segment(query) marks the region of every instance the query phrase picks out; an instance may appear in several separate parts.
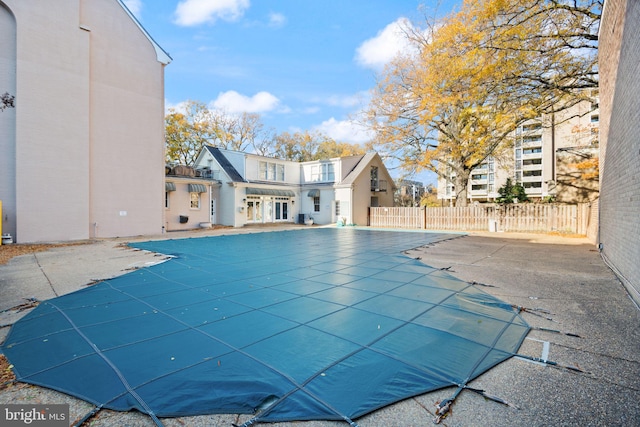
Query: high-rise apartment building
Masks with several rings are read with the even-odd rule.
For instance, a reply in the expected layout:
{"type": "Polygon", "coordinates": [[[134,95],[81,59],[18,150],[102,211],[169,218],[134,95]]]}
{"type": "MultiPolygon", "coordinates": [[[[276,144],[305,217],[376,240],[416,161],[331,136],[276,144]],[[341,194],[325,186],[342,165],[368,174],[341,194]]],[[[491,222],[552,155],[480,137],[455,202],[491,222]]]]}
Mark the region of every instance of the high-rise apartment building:
{"type": "MultiPolygon", "coordinates": [[[[599,116],[597,90],[592,95],[593,101],[582,101],[571,107],[557,113],[547,115],[526,122],[516,128],[510,140],[511,147],[502,147],[508,154],[495,157],[491,156],[471,172],[467,192],[470,201],[490,202],[499,197],[498,190],[509,178],[523,186],[528,197],[533,200],[559,196],[557,191],[562,191],[562,177],[557,174],[559,168],[565,171],[574,167],[581,160],[597,154],[598,134],[599,116]],[[557,155],[566,152],[574,153],[575,156],[557,155]],[[568,161],[573,163],[561,164],[568,161]]],[[[447,173],[448,179],[440,177],[438,181],[438,198],[453,201],[455,197],[454,180],[455,174],[447,173]]],[[[565,172],[562,176],[571,176],[565,172]]],[[[569,201],[565,196],[564,201],[569,201]]]]}

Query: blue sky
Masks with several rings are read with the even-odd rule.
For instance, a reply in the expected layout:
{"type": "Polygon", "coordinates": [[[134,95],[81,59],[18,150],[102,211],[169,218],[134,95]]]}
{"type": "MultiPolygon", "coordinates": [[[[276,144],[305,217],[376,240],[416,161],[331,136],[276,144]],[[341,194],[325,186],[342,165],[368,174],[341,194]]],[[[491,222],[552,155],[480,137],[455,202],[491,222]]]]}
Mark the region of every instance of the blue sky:
{"type": "Polygon", "coordinates": [[[320,131],[341,142],[364,143],[368,135],[351,120],[366,105],[369,91],[375,84],[377,72],[404,46],[397,25],[404,20],[419,22],[424,13],[420,6],[426,7],[429,15],[436,9],[438,15],[448,14],[457,1],[451,0],[186,0],[123,0],[149,33],[174,60],[165,69],[165,106],[178,108],[185,100],[197,100],[230,113],[249,112],[259,113],[266,128],[277,132],[320,131]]]}

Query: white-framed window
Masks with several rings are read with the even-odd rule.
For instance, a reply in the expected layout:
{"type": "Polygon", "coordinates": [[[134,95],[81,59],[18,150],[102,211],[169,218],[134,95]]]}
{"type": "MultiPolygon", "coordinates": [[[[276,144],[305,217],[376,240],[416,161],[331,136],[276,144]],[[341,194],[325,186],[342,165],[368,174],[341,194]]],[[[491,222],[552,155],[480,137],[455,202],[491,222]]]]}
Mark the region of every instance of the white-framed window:
{"type": "Polygon", "coordinates": [[[340,216],[340,202],[341,201],[337,200],[335,202],[335,216],[338,217],[340,216]]]}
{"type": "Polygon", "coordinates": [[[330,182],[335,180],[335,171],[333,163],[324,163],[317,165],[311,165],[311,182],[330,182]]]}
{"type": "Polygon", "coordinates": [[[314,198],[313,196],[314,212],[320,212],[320,198],[319,196],[315,196],[314,198]]]}
{"type": "Polygon", "coordinates": [[[261,161],[259,163],[259,179],[267,180],[267,162],[261,161]]]}
{"type": "Polygon", "coordinates": [[[334,181],[335,179],[334,163],[323,164],[323,174],[327,176],[326,177],[325,181],[334,181]]]}
{"type": "Polygon", "coordinates": [[[190,208],[193,209],[200,209],[200,202],[201,196],[200,198],[200,193],[195,192],[191,192],[190,195],[190,208]]]}
{"type": "Polygon", "coordinates": [[[283,182],[285,179],[285,168],[283,164],[279,164],[265,161],[260,161],[259,166],[258,175],[259,179],[271,181],[278,181],[283,182]]]}

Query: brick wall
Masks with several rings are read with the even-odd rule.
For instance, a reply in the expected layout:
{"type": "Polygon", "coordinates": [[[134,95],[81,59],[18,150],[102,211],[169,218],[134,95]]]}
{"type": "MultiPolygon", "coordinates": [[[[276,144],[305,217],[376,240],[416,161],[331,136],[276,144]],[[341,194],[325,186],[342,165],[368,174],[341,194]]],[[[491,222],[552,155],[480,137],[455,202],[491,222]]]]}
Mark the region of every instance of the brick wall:
{"type": "Polygon", "coordinates": [[[618,275],[636,301],[640,302],[640,83],[640,0],[606,0],[600,31],[599,53],[600,77],[601,184],[600,211],[600,229],[599,240],[604,258],[618,275]]]}

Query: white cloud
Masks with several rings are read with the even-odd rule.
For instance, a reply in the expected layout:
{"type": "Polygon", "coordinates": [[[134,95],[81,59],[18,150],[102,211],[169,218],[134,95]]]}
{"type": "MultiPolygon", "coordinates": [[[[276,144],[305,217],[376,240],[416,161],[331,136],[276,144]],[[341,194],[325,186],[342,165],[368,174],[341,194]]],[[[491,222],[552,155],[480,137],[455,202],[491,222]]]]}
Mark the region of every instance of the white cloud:
{"type": "Polygon", "coordinates": [[[271,12],[269,15],[269,26],[277,28],[281,27],[285,25],[287,21],[287,19],[283,14],[279,13],[271,12]]]}
{"type": "Polygon", "coordinates": [[[243,16],[245,10],[249,8],[250,4],[250,0],[185,0],[178,3],[175,13],[176,17],[175,21],[178,25],[187,26],[193,26],[205,23],[213,23],[218,19],[229,21],[234,21],[243,16]]]}
{"type": "Polygon", "coordinates": [[[314,128],[315,129],[327,135],[338,142],[345,142],[358,144],[362,144],[369,141],[373,138],[373,133],[355,122],[347,120],[339,121],[332,117],[314,128]]]}
{"type": "Polygon", "coordinates": [[[226,111],[230,113],[240,113],[244,112],[251,113],[261,113],[275,110],[280,104],[280,100],[273,95],[265,91],[259,92],[250,97],[241,94],[235,91],[227,91],[219,95],[211,104],[214,108],[226,111]]]}
{"type": "Polygon", "coordinates": [[[360,92],[353,95],[332,95],[325,99],[324,103],[331,106],[346,108],[358,107],[364,105],[369,97],[369,92],[360,92]]]}
{"type": "Polygon", "coordinates": [[[405,51],[411,46],[405,35],[404,29],[411,25],[409,21],[405,18],[400,18],[388,25],[374,37],[363,42],[356,50],[355,60],[359,64],[367,68],[380,69],[386,64],[390,62],[398,53],[405,51]]]}
{"type": "Polygon", "coordinates": [[[171,112],[175,112],[185,114],[187,113],[186,105],[186,101],[183,101],[175,104],[170,102],[170,101],[165,98],[165,115],[169,114],[171,112]]]}
{"type": "Polygon", "coordinates": [[[136,18],[140,19],[142,7],[142,1],[140,0],[122,0],[125,5],[129,10],[136,18]]]}

